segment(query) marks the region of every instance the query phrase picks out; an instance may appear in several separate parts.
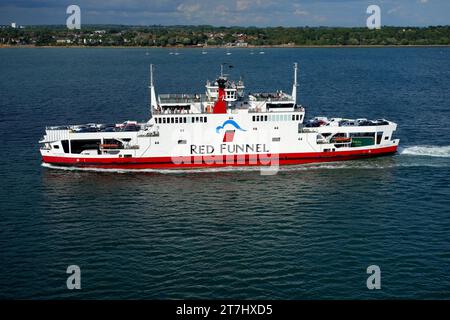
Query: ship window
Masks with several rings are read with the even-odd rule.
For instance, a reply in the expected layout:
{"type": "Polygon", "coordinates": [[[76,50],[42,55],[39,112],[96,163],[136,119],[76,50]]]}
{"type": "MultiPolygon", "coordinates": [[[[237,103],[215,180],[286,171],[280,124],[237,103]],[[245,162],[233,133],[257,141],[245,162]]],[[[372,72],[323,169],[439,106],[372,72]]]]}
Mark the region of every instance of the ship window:
{"type": "Polygon", "coordinates": [[[292,115],[292,121],[295,121],[296,119],[296,115],[292,115]]]}
{"type": "Polygon", "coordinates": [[[195,123],[196,121],[198,124],[199,120],[199,117],[196,117],[195,119],[195,123]]]}
{"type": "Polygon", "coordinates": [[[167,123],[166,122],[166,118],[161,119],[163,120],[163,124],[167,123]]]}
{"type": "Polygon", "coordinates": [[[179,118],[177,116],[175,119],[175,123],[179,123],[179,118]]]}
{"type": "Polygon", "coordinates": [[[172,116],[171,118],[171,123],[174,123],[174,119],[175,120],[172,116]]]}
{"type": "Polygon", "coordinates": [[[389,140],[389,136],[387,136],[386,135],[385,140],[389,140]]]}
{"type": "Polygon", "coordinates": [[[293,108],[294,106],[294,104],[290,103],[267,103],[266,106],[268,108],[293,108]]]}
{"type": "Polygon", "coordinates": [[[377,135],[377,144],[380,144],[382,139],[383,133],[384,132],[378,132],[377,135]]]}
{"type": "Polygon", "coordinates": [[[59,145],[53,145],[54,150],[55,149],[59,149],[59,145]]]}
{"type": "Polygon", "coordinates": [[[256,121],[260,122],[259,121],[260,117],[258,116],[256,116],[256,121]]]}
{"type": "Polygon", "coordinates": [[[203,117],[200,117],[200,122],[203,123],[203,117]]]}
{"type": "Polygon", "coordinates": [[[76,154],[80,154],[82,151],[87,150],[95,150],[93,149],[99,150],[100,145],[101,141],[100,139],[93,139],[91,140],[72,140],[70,141],[71,145],[71,153],[76,154]]]}
{"type": "Polygon", "coordinates": [[[266,114],[264,117],[264,121],[268,121],[268,116],[266,114]]]}
{"type": "Polygon", "coordinates": [[[183,117],[183,122],[186,123],[187,121],[187,117],[183,117]]]}
{"type": "Polygon", "coordinates": [[[280,137],[276,137],[271,139],[273,140],[271,141],[275,142],[279,142],[280,141],[280,137]]]}
{"type": "Polygon", "coordinates": [[[254,122],[256,118],[256,116],[252,116],[252,121],[254,122]]]}
{"type": "Polygon", "coordinates": [[[207,117],[204,117],[204,121],[206,124],[207,121],[207,117]]]}
{"type": "Polygon", "coordinates": [[[126,154],[122,156],[125,158],[130,158],[133,156],[130,154],[126,154]]]}
{"type": "Polygon", "coordinates": [[[178,140],[178,144],[185,144],[188,142],[185,140],[178,140]]]}
{"type": "Polygon", "coordinates": [[[69,145],[68,140],[62,140],[61,142],[64,152],[65,153],[69,153],[69,145]]]}

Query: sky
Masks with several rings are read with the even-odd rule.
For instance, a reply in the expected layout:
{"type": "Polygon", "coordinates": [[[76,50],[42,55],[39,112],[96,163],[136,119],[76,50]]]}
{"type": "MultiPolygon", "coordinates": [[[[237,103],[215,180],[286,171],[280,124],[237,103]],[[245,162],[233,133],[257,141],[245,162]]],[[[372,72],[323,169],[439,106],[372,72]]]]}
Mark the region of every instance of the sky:
{"type": "Polygon", "coordinates": [[[368,15],[366,11],[367,7],[373,4],[381,7],[381,24],[392,26],[413,26],[450,25],[450,0],[310,0],[106,0],[0,0],[0,24],[5,25],[15,21],[18,25],[54,24],[65,24],[68,16],[65,9],[73,3],[81,8],[81,24],[174,25],[198,25],[205,24],[217,26],[284,26],[288,27],[297,26],[335,26],[352,27],[365,26],[368,15]]]}

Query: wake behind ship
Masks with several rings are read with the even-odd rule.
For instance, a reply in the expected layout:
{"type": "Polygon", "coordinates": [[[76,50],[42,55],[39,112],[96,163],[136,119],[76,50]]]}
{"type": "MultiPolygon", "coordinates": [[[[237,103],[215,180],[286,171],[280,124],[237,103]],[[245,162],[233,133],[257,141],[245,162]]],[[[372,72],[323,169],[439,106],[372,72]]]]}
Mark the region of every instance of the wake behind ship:
{"type": "Polygon", "coordinates": [[[397,126],[394,122],[381,119],[375,120],[316,117],[304,122],[305,108],[297,103],[297,64],[294,64],[294,80],[291,95],[280,90],[273,92],[245,93],[243,80],[233,81],[224,74],[222,64],[220,76],[213,82],[207,81],[205,94],[162,94],[156,96],[153,81],[153,66],[150,66],[151,117],[148,122],[127,121],[119,124],[92,124],[48,127],[42,140],[40,152],[44,163],[61,166],[125,169],[154,169],[238,166],[273,166],[360,159],[391,154],[397,151],[399,140],[392,138],[397,126]]]}

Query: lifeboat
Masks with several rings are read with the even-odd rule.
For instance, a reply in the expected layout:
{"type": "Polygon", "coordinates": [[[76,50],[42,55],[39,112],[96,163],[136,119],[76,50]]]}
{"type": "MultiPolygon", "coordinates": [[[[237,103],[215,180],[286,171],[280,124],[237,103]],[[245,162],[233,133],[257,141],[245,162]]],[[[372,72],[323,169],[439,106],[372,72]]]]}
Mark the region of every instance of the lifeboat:
{"type": "Polygon", "coordinates": [[[333,141],[336,143],[350,143],[352,139],[351,138],[343,137],[337,137],[333,138],[333,141]]]}
{"type": "Polygon", "coordinates": [[[102,144],[101,143],[100,148],[105,149],[115,149],[119,148],[119,144],[102,144]]]}

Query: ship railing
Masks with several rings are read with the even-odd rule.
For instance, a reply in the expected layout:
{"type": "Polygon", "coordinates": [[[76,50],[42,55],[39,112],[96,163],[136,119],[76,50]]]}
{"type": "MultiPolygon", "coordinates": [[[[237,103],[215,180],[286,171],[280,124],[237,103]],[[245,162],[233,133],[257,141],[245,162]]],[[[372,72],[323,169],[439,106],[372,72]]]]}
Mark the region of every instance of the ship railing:
{"type": "Polygon", "coordinates": [[[138,133],[138,137],[159,137],[159,135],[160,135],[158,131],[142,131],[138,133]]]}
{"type": "Polygon", "coordinates": [[[181,110],[176,108],[172,110],[168,108],[167,106],[165,110],[161,110],[159,109],[153,108],[152,113],[155,114],[188,114],[195,113],[190,110],[182,109],[181,110]]]}
{"type": "Polygon", "coordinates": [[[318,132],[318,129],[315,127],[302,127],[300,128],[299,129],[299,133],[313,133],[318,132]]]}
{"type": "Polygon", "coordinates": [[[292,97],[286,95],[282,93],[251,93],[249,94],[250,100],[257,101],[266,101],[270,102],[277,101],[293,101],[292,97]]]}
{"type": "Polygon", "coordinates": [[[58,129],[55,127],[51,127],[51,129],[47,128],[46,129],[46,140],[48,141],[52,141],[63,140],[68,139],[69,135],[69,130],[67,129],[58,129]]]}
{"type": "Polygon", "coordinates": [[[206,95],[196,94],[161,94],[158,96],[160,103],[164,104],[167,103],[188,103],[201,102],[205,96],[206,95]]]}

